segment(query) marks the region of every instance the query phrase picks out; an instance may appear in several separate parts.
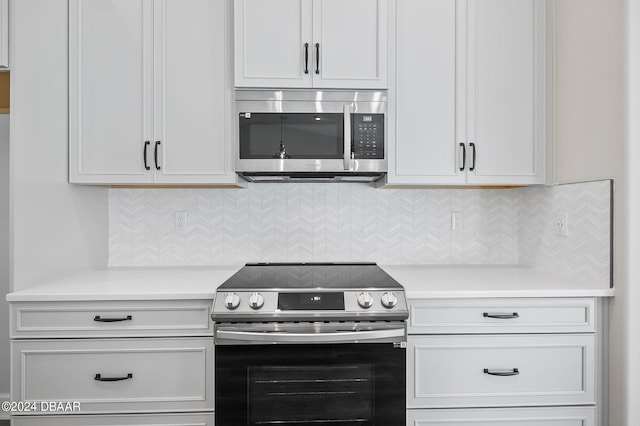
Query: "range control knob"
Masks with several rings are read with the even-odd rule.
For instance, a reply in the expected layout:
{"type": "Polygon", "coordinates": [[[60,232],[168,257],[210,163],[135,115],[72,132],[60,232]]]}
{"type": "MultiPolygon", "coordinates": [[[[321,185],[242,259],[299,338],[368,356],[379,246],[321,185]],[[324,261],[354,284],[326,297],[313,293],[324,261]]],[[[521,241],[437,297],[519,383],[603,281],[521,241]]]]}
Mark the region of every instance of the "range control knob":
{"type": "Polygon", "coordinates": [[[224,304],[226,308],[231,310],[235,309],[239,306],[240,302],[240,299],[238,295],[234,293],[228,293],[225,298],[224,300],[224,304]]]}
{"type": "Polygon", "coordinates": [[[264,298],[260,293],[256,292],[255,292],[250,295],[249,302],[249,307],[256,310],[261,308],[264,304],[264,298]]]}
{"type": "Polygon", "coordinates": [[[398,301],[397,297],[394,293],[390,292],[385,292],[382,296],[381,301],[382,305],[386,308],[392,308],[396,306],[398,301]]]}
{"type": "Polygon", "coordinates": [[[359,306],[365,309],[367,309],[371,307],[374,301],[372,295],[368,292],[362,292],[358,297],[358,302],[359,306]]]}

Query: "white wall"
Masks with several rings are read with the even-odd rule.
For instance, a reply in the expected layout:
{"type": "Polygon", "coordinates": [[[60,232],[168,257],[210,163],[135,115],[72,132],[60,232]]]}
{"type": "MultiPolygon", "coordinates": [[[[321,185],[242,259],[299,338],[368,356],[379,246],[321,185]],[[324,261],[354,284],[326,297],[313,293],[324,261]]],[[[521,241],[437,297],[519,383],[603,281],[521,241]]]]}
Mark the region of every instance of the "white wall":
{"type": "Polygon", "coordinates": [[[624,39],[625,35],[624,0],[554,0],[555,30],[555,156],[556,160],[555,180],[562,183],[615,177],[622,178],[624,123],[624,39]]]}
{"type": "Polygon", "coordinates": [[[640,214],[640,170],[638,166],[640,162],[640,0],[628,0],[627,10],[628,24],[628,82],[627,103],[628,111],[627,166],[629,183],[627,193],[623,195],[628,199],[628,207],[626,242],[628,246],[628,258],[636,261],[628,261],[628,289],[625,296],[628,301],[628,310],[627,319],[628,329],[627,333],[629,357],[625,372],[628,379],[628,424],[633,425],[640,424],[640,368],[637,361],[640,357],[640,310],[631,308],[640,306],[640,263],[636,260],[640,259],[640,224],[636,221],[640,214]]]}
{"type": "Polygon", "coordinates": [[[106,267],[107,257],[108,206],[106,189],[68,185],[68,178],[68,4],[66,0],[15,0],[10,3],[11,95],[11,168],[12,276],[13,289],[22,289],[44,280],[87,269],[106,267]]]}
{"type": "Polygon", "coordinates": [[[10,367],[9,334],[9,309],[4,297],[9,290],[9,116],[6,114],[0,114],[0,400],[3,400],[2,394],[9,394],[10,367]]]}
{"type": "Polygon", "coordinates": [[[567,182],[608,178],[615,179],[614,210],[614,280],[617,296],[610,302],[610,396],[609,426],[622,426],[640,423],[628,422],[628,410],[634,403],[628,398],[627,367],[629,356],[637,358],[638,352],[629,355],[627,348],[630,286],[626,276],[627,255],[625,248],[626,231],[622,225],[626,217],[625,193],[627,188],[624,146],[625,132],[625,15],[624,0],[554,0],[555,30],[555,116],[555,182],[567,182]]]}

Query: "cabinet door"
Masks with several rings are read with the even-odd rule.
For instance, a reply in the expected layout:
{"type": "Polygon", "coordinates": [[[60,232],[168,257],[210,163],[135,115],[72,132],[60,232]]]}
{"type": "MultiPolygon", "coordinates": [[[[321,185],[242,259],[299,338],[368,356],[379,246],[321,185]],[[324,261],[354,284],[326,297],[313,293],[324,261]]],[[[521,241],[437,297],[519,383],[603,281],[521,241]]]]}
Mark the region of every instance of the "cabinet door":
{"type": "Polygon", "coordinates": [[[595,333],[598,313],[597,300],[593,298],[493,298],[457,299],[419,299],[409,300],[410,314],[408,329],[408,334],[454,334],[565,333],[595,333]]]}
{"type": "Polygon", "coordinates": [[[154,3],[155,53],[154,79],[155,83],[154,150],[155,183],[235,183],[237,179],[232,167],[233,156],[231,152],[234,140],[230,123],[232,116],[230,69],[229,21],[231,17],[230,3],[226,1],[190,0],[159,0],[154,3]]]}
{"type": "Polygon", "coordinates": [[[312,33],[311,0],[235,0],[235,86],[240,87],[282,87],[299,88],[311,86],[312,59],[312,33]],[[305,51],[308,59],[305,63],[305,51]]]}
{"type": "Polygon", "coordinates": [[[402,0],[397,2],[396,31],[396,91],[395,138],[391,138],[390,160],[388,182],[402,184],[461,184],[465,182],[465,172],[459,169],[463,167],[460,143],[465,142],[465,135],[457,131],[458,121],[464,121],[464,94],[457,89],[458,84],[464,84],[464,68],[465,55],[463,38],[457,34],[465,28],[464,15],[456,12],[460,2],[445,0],[402,0]]]}
{"type": "Polygon", "coordinates": [[[152,133],[153,96],[153,46],[152,5],[151,0],[94,0],[90,1],[70,0],[69,5],[69,133],[69,178],[72,183],[141,183],[153,181],[153,172],[145,170],[145,141],[150,141],[152,133]]]}
{"type": "Polygon", "coordinates": [[[474,170],[469,169],[468,182],[475,184],[525,184],[544,183],[545,133],[545,16],[543,0],[525,0],[516,2],[509,0],[470,0],[469,5],[469,75],[468,142],[476,145],[476,160],[474,170]]]}
{"type": "Polygon", "coordinates": [[[127,413],[194,411],[214,411],[213,385],[214,381],[214,370],[213,338],[203,338],[78,339],[32,340],[15,340],[11,342],[14,365],[11,392],[25,401],[76,401],[80,403],[82,413],[127,413]]]}
{"type": "Polygon", "coordinates": [[[106,426],[104,425],[116,426],[214,426],[215,422],[213,413],[165,413],[159,414],[85,415],[62,415],[58,414],[49,416],[14,416],[12,419],[12,426],[106,426]]]}
{"type": "Polygon", "coordinates": [[[9,31],[8,0],[0,0],[0,67],[3,68],[9,67],[9,53],[8,55],[9,46],[8,39],[9,35],[9,31]]]}
{"type": "Polygon", "coordinates": [[[313,88],[387,88],[387,45],[388,5],[387,0],[313,0],[313,88]]]}
{"type": "Polygon", "coordinates": [[[595,407],[562,407],[554,408],[542,407],[540,408],[502,408],[480,409],[438,410],[407,410],[407,426],[524,426],[596,426],[595,407]]]}
{"type": "Polygon", "coordinates": [[[552,335],[507,335],[409,336],[407,352],[407,408],[495,407],[499,406],[596,405],[596,340],[594,334],[552,335]]]}
{"type": "Polygon", "coordinates": [[[174,336],[211,336],[213,332],[213,325],[210,318],[211,300],[138,301],[130,300],[128,301],[83,301],[61,302],[19,302],[11,304],[11,338],[105,338],[128,337],[174,336]]]}

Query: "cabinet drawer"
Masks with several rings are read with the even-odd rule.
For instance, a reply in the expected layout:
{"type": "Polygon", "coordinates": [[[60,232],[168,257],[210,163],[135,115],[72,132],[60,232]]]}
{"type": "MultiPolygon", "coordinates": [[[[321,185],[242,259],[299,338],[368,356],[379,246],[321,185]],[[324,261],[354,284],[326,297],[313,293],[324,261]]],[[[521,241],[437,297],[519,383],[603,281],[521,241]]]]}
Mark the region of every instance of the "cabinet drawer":
{"type": "Polygon", "coordinates": [[[470,409],[450,410],[407,410],[407,426],[523,426],[595,426],[595,407],[562,407],[560,408],[541,408],[519,409],[510,408],[502,409],[486,409],[474,410],[470,409]]]}
{"type": "Polygon", "coordinates": [[[175,301],[115,301],[93,302],[24,302],[11,304],[12,317],[11,338],[114,337],[181,336],[213,336],[212,322],[210,318],[211,300],[177,300],[175,301]]]}
{"type": "Polygon", "coordinates": [[[208,413],[205,414],[199,413],[194,414],[188,413],[177,414],[167,413],[160,415],[152,415],[148,414],[134,415],[70,415],[48,416],[14,416],[12,419],[14,426],[113,426],[121,425],[124,426],[140,426],[144,425],[171,426],[214,426],[214,413],[208,413]]]}
{"type": "Polygon", "coordinates": [[[498,333],[556,333],[596,332],[596,299],[546,299],[506,298],[504,299],[450,299],[410,300],[409,334],[453,334],[498,333]]]}
{"type": "Polygon", "coordinates": [[[510,335],[478,336],[409,336],[407,359],[408,386],[407,405],[411,408],[484,407],[554,405],[595,404],[595,334],[579,335],[510,335]]]}
{"type": "Polygon", "coordinates": [[[13,371],[12,394],[17,401],[78,401],[82,413],[109,412],[133,412],[213,410],[213,338],[154,339],[147,339],[79,340],[30,340],[12,341],[13,371]],[[117,381],[103,381],[115,378],[122,379],[117,381]]]}

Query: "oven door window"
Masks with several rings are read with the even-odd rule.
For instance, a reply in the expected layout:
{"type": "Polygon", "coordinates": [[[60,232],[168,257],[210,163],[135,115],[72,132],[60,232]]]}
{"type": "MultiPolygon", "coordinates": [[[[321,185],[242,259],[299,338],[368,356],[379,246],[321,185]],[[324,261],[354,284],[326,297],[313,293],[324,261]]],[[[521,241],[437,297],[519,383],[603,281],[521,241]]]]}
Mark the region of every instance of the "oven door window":
{"type": "Polygon", "coordinates": [[[279,158],[302,159],[342,159],[344,154],[344,118],[342,114],[320,113],[316,114],[298,113],[240,113],[239,120],[240,159],[270,159],[279,158]],[[284,152],[286,156],[279,156],[284,152]]]}
{"type": "Polygon", "coordinates": [[[233,345],[216,347],[216,369],[215,373],[216,391],[216,426],[265,425],[403,425],[405,421],[405,349],[394,348],[393,344],[373,344],[311,345],[233,345]]]}
{"type": "Polygon", "coordinates": [[[364,365],[342,365],[333,367],[324,365],[288,366],[274,366],[249,368],[247,380],[248,384],[250,405],[248,411],[250,425],[271,424],[290,424],[296,422],[312,421],[372,424],[373,418],[373,402],[374,368],[372,364],[364,365]],[[310,418],[309,413],[315,413],[310,418]]]}

